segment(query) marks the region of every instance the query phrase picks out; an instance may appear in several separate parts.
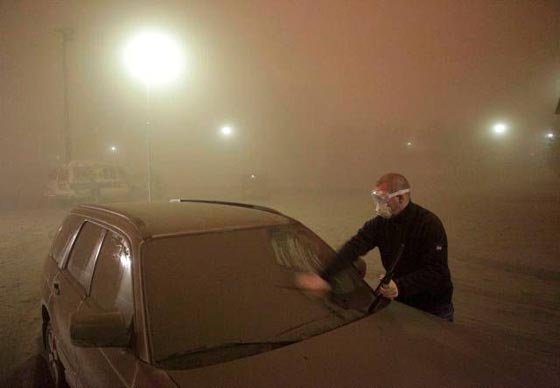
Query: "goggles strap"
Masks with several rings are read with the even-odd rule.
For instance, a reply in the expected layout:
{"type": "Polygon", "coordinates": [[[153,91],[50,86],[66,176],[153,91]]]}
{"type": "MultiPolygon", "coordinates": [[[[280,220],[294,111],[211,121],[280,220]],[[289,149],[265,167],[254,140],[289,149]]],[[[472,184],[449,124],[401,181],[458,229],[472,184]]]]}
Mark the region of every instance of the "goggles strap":
{"type": "Polygon", "coordinates": [[[392,198],[399,195],[407,193],[411,192],[410,191],[410,189],[404,189],[397,191],[388,195],[388,198],[392,198]]]}

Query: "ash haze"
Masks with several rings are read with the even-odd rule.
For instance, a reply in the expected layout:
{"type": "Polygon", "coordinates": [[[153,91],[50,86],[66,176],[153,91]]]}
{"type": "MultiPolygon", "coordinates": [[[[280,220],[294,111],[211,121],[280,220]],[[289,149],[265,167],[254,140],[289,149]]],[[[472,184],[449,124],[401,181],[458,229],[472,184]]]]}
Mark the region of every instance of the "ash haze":
{"type": "Polygon", "coordinates": [[[187,62],[182,77],[170,85],[152,92],[153,168],[171,194],[186,194],[196,185],[227,189],[238,184],[240,174],[265,171],[273,186],[284,188],[369,188],[377,175],[386,170],[401,171],[415,180],[452,185],[480,180],[491,183],[498,172],[516,185],[520,175],[545,174],[543,132],[559,124],[553,113],[560,93],[559,58],[560,14],[558,2],[518,2],[514,4],[480,1],[457,4],[450,2],[428,1],[415,6],[408,2],[289,2],[172,2],[2,1],[1,20],[2,175],[4,182],[0,194],[4,206],[36,202],[50,169],[64,159],[63,51],[59,28],[70,28],[75,31],[67,46],[69,127],[74,159],[112,160],[134,170],[145,164],[144,88],[126,73],[121,58],[126,42],[136,30],[155,26],[175,36],[183,48],[187,62]],[[488,136],[493,121],[505,120],[513,127],[508,137],[498,141],[488,136]],[[237,136],[226,143],[216,135],[219,127],[226,123],[236,126],[237,136]],[[109,152],[110,144],[119,144],[119,154],[109,152]]]}
{"type": "MultiPolygon", "coordinates": [[[[150,120],[153,177],[159,187],[158,198],[190,197],[237,200],[242,197],[242,179],[253,174],[266,177],[269,197],[256,200],[278,208],[304,221],[335,248],[345,241],[373,213],[367,196],[379,175],[394,170],[410,178],[414,201],[435,211],[445,223],[450,241],[450,261],[456,287],[457,323],[523,349],[542,365],[558,365],[560,310],[560,208],[558,158],[551,157],[549,132],[560,136],[560,115],[554,115],[560,98],[560,3],[556,1],[310,1],[68,1],[0,0],[0,207],[2,246],[2,339],[0,378],[12,376],[38,353],[40,318],[38,306],[41,262],[49,247],[48,233],[63,219],[65,209],[48,205],[43,195],[50,171],[65,161],[64,56],[61,29],[74,30],[66,46],[67,103],[72,159],[110,162],[122,166],[135,181],[144,181],[147,161],[146,118],[150,120]],[[185,66],[179,78],[167,86],[151,90],[148,113],[143,85],[127,74],[121,54],[132,34],[147,27],[158,28],[175,37],[184,54],[185,66]],[[491,131],[498,122],[508,126],[500,137],[491,131]],[[223,136],[220,129],[229,124],[232,136],[223,136]]],[[[367,261],[378,272],[381,268],[373,255],[367,261]]]]}

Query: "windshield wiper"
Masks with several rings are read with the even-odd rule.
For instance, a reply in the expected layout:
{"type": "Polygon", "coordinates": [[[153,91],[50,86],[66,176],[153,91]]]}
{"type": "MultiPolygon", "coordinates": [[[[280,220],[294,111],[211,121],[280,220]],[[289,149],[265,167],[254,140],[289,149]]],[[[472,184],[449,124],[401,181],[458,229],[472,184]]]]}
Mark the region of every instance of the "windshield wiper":
{"type": "Polygon", "coordinates": [[[191,356],[199,356],[214,352],[217,352],[230,349],[255,348],[256,351],[267,347],[271,350],[297,342],[298,341],[263,341],[261,342],[229,342],[214,346],[205,346],[189,350],[185,352],[180,352],[170,355],[164,359],[159,361],[159,363],[163,363],[191,356]]]}
{"type": "Polygon", "coordinates": [[[306,328],[307,330],[309,325],[319,322],[324,322],[336,318],[344,321],[344,319],[337,315],[327,315],[329,316],[325,316],[304,322],[293,327],[284,330],[278,333],[274,336],[275,338],[279,337],[284,336],[289,333],[291,333],[300,329],[306,328]]]}

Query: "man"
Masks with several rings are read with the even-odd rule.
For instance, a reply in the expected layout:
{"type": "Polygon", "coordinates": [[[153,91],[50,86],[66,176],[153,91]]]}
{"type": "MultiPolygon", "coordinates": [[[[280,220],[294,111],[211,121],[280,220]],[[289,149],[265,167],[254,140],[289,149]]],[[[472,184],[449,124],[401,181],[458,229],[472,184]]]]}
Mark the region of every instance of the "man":
{"type": "Polygon", "coordinates": [[[299,274],[296,280],[301,288],[322,292],[330,290],[329,280],[359,257],[376,247],[380,250],[382,263],[385,269],[390,268],[402,243],[406,246],[394,271],[393,280],[381,287],[380,292],[386,298],[393,299],[453,322],[454,309],[452,302],[453,287],[448,266],[447,253],[447,238],[443,225],[437,216],[428,210],[411,202],[409,183],[403,175],[392,173],[381,176],[372,192],[377,216],[366,222],[356,235],[344,244],[331,264],[318,275],[310,273],[299,274]]]}

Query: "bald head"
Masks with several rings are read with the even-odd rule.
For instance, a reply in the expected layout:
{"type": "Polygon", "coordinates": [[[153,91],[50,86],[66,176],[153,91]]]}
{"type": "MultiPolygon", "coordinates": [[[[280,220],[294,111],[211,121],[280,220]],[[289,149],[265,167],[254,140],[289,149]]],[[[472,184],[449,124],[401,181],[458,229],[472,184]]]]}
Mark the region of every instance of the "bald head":
{"type": "MultiPolygon", "coordinates": [[[[382,176],[377,182],[375,190],[378,190],[384,192],[389,195],[404,190],[410,189],[410,186],[407,180],[403,175],[395,173],[389,173],[382,176]]],[[[410,192],[404,192],[389,198],[386,203],[390,210],[391,217],[392,216],[398,215],[401,211],[405,209],[410,202],[410,192]]],[[[385,214],[384,218],[388,218],[385,214]]]]}
{"type": "Polygon", "coordinates": [[[396,173],[387,173],[378,179],[376,186],[378,187],[382,186],[385,187],[388,193],[392,193],[397,191],[407,189],[411,189],[408,181],[403,175],[396,173]]]}

